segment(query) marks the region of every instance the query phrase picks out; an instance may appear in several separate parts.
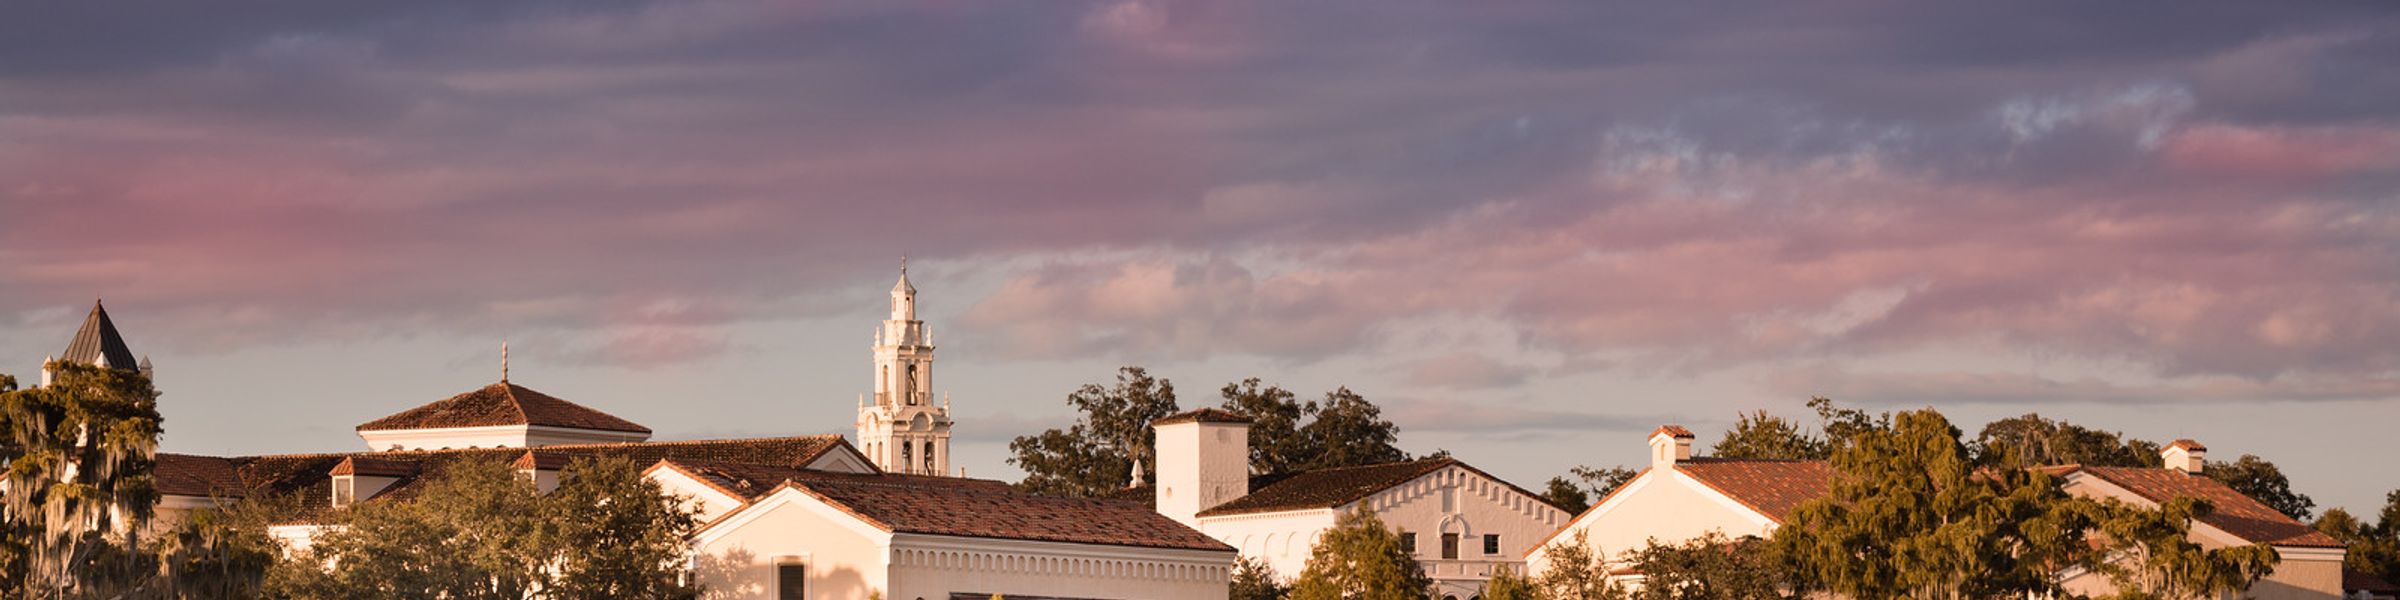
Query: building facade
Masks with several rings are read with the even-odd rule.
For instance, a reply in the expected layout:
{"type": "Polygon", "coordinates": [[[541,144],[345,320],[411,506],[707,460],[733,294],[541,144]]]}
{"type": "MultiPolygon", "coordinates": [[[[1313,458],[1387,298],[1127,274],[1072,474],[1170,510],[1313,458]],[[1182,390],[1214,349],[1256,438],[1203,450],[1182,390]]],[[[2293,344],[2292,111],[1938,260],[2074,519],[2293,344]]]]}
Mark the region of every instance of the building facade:
{"type": "Polygon", "coordinates": [[[1239,550],[1243,556],[1265,562],[1285,581],[1300,575],[1320,536],[1343,514],[1360,509],[1374,510],[1387,525],[1394,528],[1436,586],[1432,597],[1438,600],[1477,599],[1495,568],[1519,568],[1530,545],[1564,525],[1571,515],[1537,495],[1455,459],[1432,459],[1254,477],[1249,471],[1248,419],[1223,410],[1201,409],[1155,420],[1157,456],[1156,484],[1129,496],[1150,501],[1158,513],[1191,526],[1239,550]]]}
{"type": "Polygon", "coordinates": [[[933,345],[930,329],[916,314],[916,291],[903,265],[899,279],[891,291],[891,315],[876,329],[872,346],[875,385],[871,403],[862,395],[856,425],[859,446],[879,468],[888,472],[923,475],[950,475],[950,444],[952,424],[947,394],[937,400],[933,393],[933,345]]]}

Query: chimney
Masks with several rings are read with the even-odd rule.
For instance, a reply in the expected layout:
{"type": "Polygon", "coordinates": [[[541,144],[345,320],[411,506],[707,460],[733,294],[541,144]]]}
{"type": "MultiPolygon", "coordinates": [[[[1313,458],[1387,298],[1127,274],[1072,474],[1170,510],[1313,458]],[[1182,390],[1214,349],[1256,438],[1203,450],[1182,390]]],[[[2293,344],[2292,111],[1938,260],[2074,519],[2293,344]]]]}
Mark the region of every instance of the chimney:
{"type": "Polygon", "coordinates": [[[1248,418],[1232,412],[1210,407],[1160,418],[1152,423],[1156,436],[1155,508],[1159,513],[1196,528],[1198,513],[1248,494],[1249,468],[1248,437],[1251,422],[1248,418]]]}
{"type": "Polygon", "coordinates": [[[2202,474],[2205,463],[2206,447],[2191,439],[2178,439],[2161,450],[2161,454],[2165,468],[2195,475],[2202,474]]]}
{"type": "Polygon", "coordinates": [[[1651,468],[1661,468],[1672,469],[1676,463],[1686,461],[1692,457],[1691,446],[1696,437],[1691,431],[1679,425],[1670,424],[1661,426],[1650,435],[1648,441],[1651,451],[1651,468]]]}

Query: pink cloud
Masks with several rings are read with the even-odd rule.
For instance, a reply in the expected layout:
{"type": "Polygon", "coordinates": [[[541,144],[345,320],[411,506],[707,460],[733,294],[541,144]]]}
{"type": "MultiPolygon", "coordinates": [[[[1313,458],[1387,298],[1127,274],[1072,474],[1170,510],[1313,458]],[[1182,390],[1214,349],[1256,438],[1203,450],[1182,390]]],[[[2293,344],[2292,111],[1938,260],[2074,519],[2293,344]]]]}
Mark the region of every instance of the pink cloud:
{"type": "Polygon", "coordinates": [[[2211,124],[2186,128],[2170,140],[2163,152],[2163,158],[2171,167],[2203,173],[2220,173],[2286,179],[2321,177],[2368,171],[2400,170],[2400,129],[2354,127],[2326,128],[2263,127],[2220,124],[2211,124]]]}

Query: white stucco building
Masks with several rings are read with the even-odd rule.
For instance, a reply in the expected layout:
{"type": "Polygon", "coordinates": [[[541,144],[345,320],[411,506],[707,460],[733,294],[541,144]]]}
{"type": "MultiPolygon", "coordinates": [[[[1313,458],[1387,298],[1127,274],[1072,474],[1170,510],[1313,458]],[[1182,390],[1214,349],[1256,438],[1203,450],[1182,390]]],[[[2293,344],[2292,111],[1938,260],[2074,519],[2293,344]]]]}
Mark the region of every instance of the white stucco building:
{"type": "Polygon", "coordinates": [[[1157,453],[1155,485],[1132,496],[1147,496],[1159,514],[1190,525],[1271,566],[1282,578],[1296,577],[1304,567],[1320,534],[1333,527],[1340,514],[1369,507],[1409,542],[1424,571],[1436,581],[1436,600],[1465,600],[1478,598],[1494,567],[1519,565],[1525,550],[1566,522],[1570,515],[1531,492],[1454,459],[1434,459],[1256,477],[1249,472],[1248,418],[1221,409],[1201,409],[1154,420],[1157,453]]]}
{"type": "MultiPolygon", "coordinates": [[[[903,273],[873,348],[876,402],[861,406],[857,425],[864,449],[832,434],[720,440],[652,441],[648,427],[508,381],[506,369],[498,382],[370,421],[356,428],[369,451],[229,457],[165,454],[156,456],[162,523],[198,508],[266,496],[294,497],[293,509],[271,533],[295,548],[307,547],[335,508],[403,497],[450,465],[469,460],[506,461],[545,492],[555,487],[562,469],[577,457],[618,457],[646,467],[645,475],[691,503],[705,521],[694,540],[692,563],[709,599],[850,600],[876,595],[893,600],[985,600],[996,594],[1035,600],[1223,600],[1236,549],[1145,506],[1109,500],[1036,497],[996,481],[948,477],[950,414],[930,395],[932,346],[925,324],[915,318],[915,289],[903,273]]],[[[106,364],[134,364],[104,313],[96,308],[68,355],[93,354],[106,364]]]]}
{"type": "MultiPolygon", "coordinates": [[[[1771,536],[1800,505],[1828,493],[1835,473],[1826,461],[1701,458],[1692,456],[1693,433],[1672,424],[1655,430],[1648,439],[1651,465],[1528,553],[1527,566],[1535,574],[1547,570],[1546,544],[1580,535],[1600,555],[1615,557],[1644,547],[1650,539],[1673,544],[1716,531],[1730,538],[1771,536]]],[[[2205,547],[2267,543],[2283,557],[2274,573],[2251,587],[2244,596],[2261,600],[2328,600],[2342,595],[2343,544],[2198,472],[2206,449],[2188,440],[2179,440],[2162,451],[2166,469],[2066,466],[2049,468],[2067,492],[2081,496],[2113,498],[2148,507],[2181,496],[2205,498],[2217,507],[2215,513],[2193,524],[2191,537],[2205,547]]],[[[2069,590],[2090,595],[2110,590],[2108,582],[2093,573],[2064,572],[2069,590]]],[[[1628,573],[1625,579],[1638,581],[1639,573],[1628,573]]]]}

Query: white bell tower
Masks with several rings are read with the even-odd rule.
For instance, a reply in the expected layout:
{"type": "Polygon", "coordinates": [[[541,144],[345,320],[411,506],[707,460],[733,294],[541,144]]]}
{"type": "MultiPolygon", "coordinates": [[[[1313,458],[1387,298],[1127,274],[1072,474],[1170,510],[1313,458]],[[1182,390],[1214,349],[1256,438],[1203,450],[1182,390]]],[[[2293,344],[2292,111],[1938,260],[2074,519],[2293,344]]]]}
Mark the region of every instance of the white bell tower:
{"type": "Polygon", "coordinates": [[[857,425],[860,448],[879,468],[891,473],[938,475],[949,474],[951,422],[946,394],[937,405],[931,391],[933,350],[929,329],[915,314],[915,289],[908,278],[905,258],[899,280],[891,291],[892,307],[889,318],[876,330],[872,347],[875,385],[871,405],[862,395],[857,425]]]}

